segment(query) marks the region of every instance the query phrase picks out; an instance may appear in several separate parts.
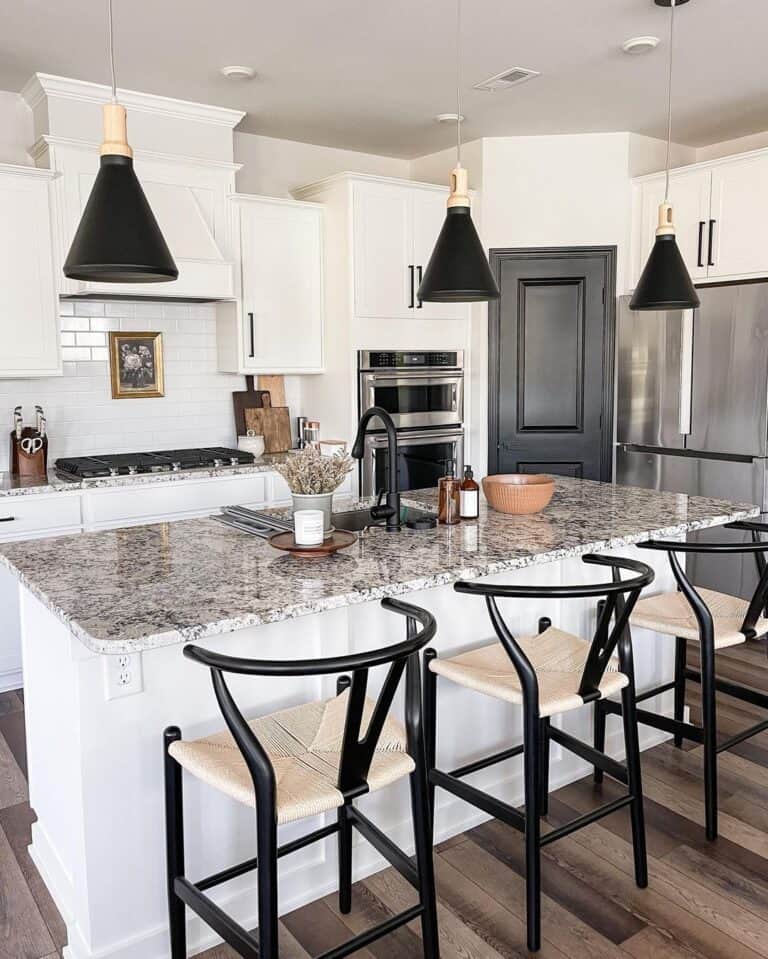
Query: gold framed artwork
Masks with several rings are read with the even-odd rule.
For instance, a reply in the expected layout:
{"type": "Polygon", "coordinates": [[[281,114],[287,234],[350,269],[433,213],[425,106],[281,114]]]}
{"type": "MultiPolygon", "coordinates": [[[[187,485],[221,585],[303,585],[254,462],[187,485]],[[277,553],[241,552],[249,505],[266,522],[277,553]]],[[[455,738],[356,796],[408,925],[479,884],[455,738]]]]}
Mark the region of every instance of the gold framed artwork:
{"type": "Polygon", "coordinates": [[[112,395],[113,399],[134,398],[164,397],[164,389],[162,334],[158,332],[110,332],[109,337],[110,370],[112,395]]]}

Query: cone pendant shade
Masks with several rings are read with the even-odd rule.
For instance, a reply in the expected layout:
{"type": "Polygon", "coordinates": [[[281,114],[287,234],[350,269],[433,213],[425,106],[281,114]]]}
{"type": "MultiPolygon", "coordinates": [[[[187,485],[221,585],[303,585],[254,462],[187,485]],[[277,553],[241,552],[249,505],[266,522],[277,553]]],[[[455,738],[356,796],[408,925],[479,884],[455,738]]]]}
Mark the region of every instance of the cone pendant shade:
{"type": "Polygon", "coordinates": [[[105,139],[101,151],[100,168],[64,265],[64,272],[67,277],[84,281],[118,283],[141,283],[171,281],[178,277],[178,270],[133,168],[132,152],[126,141],[124,108],[117,104],[109,104],[104,107],[105,139]]]}
{"type": "Polygon", "coordinates": [[[700,306],[700,300],[693,285],[676,242],[675,234],[658,235],[630,303],[630,310],[647,311],[678,309],[694,309],[700,306]]]}
{"type": "Polygon", "coordinates": [[[431,256],[418,291],[419,299],[428,302],[466,302],[485,301],[499,298],[499,290],[490,268],[486,255],[472,220],[469,203],[466,171],[460,168],[451,174],[452,191],[448,201],[447,215],[431,256]]]}

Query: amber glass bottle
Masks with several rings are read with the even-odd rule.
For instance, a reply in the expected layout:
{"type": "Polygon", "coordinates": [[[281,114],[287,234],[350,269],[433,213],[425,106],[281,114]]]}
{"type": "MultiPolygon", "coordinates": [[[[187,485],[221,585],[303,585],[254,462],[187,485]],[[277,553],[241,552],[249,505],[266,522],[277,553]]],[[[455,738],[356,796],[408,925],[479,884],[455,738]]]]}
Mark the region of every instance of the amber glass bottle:
{"type": "Polygon", "coordinates": [[[471,466],[467,465],[464,471],[464,477],[460,485],[460,515],[461,519],[477,519],[479,515],[479,487],[473,476],[473,472],[471,466]]]}
{"type": "Polygon", "coordinates": [[[451,462],[446,476],[440,478],[438,482],[438,520],[440,524],[454,525],[460,522],[460,481],[455,475],[453,462],[451,462]]]}

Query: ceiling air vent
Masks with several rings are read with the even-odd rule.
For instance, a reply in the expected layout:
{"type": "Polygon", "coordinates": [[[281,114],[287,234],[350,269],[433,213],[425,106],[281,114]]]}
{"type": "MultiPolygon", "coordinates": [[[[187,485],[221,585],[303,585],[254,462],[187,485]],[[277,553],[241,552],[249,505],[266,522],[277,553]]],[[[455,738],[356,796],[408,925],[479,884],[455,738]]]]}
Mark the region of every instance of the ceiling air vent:
{"type": "Polygon", "coordinates": [[[505,90],[539,76],[540,72],[520,67],[514,67],[491,77],[475,85],[474,89],[493,92],[501,90],[505,90]]]}

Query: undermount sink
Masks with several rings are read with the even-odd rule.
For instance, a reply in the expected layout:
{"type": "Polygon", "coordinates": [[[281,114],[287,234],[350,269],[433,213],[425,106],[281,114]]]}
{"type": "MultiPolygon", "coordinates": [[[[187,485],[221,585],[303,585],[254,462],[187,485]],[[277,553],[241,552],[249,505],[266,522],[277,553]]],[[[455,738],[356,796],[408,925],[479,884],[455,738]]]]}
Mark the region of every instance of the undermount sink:
{"type": "MultiPolygon", "coordinates": [[[[338,529],[354,532],[358,532],[375,523],[371,516],[370,508],[333,513],[331,521],[333,526],[338,529]]],[[[434,514],[427,511],[407,506],[401,506],[400,513],[400,521],[403,526],[409,523],[422,519],[434,518],[434,514]]]]}

